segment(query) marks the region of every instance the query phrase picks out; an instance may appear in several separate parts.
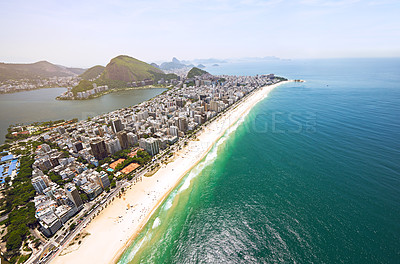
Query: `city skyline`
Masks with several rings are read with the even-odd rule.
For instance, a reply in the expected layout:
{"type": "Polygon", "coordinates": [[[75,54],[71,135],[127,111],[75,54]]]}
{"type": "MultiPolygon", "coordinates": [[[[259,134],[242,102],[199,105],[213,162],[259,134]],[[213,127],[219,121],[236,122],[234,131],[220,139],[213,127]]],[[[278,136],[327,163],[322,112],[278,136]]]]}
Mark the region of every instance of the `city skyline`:
{"type": "Polygon", "coordinates": [[[44,60],[61,65],[86,68],[97,64],[106,65],[111,58],[121,54],[125,54],[148,62],[169,60],[174,57],[184,60],[200,58],[215,58],[219,59],[274,56],[290,59],[303,58],[380,57],[400,57],[400,22],[397,18],[400,8],[400,3],[395,1],[353,0],[332,1],[310,0],[288,1],[282,0],[208,1],[200,3],[196,1],[122,1],[94,1],[59,3],[48,1],[29,2],[25,1],[0,2],[0,20],[3,26],[0,47],[0,61],[8,63],[28,63],[44,60]]]}

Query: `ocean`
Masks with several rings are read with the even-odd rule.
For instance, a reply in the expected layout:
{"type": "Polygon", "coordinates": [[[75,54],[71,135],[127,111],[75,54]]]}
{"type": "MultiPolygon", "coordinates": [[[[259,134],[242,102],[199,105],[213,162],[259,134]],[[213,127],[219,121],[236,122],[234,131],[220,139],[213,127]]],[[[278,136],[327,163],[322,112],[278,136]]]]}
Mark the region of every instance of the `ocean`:
{"type": "Polygon", "coordinates": [[[183,179],[154,213],[147,224],[121,257],[119,263],[339,263],[399,263],[400,257],[400,59],[323,59],[313,60],[238,62],[207,68],[212,74],[225,74],[248,75],[271,73],[293,79],[305,79],[306,83],[291,83],[280,86],[271,92],[268,97],[255,106],[246,117],[223,136],[205,158],[191,171],[183,179]]]}

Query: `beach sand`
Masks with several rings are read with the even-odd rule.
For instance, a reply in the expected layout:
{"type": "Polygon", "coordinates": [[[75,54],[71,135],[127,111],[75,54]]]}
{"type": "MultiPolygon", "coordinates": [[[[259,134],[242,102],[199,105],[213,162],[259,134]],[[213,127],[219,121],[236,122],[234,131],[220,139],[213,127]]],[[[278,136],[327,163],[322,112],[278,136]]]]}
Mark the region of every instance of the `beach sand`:
{"type": "Polygon", "coordinates": [[[62,264],[73,263],[115,263],[126,248],[140,231],[155,210],[180,181],[208,152],[220,137],[241,117],[246,115],[255,104],[267,96],[269,92],[286,81],[274,85],[262,87],[220,116],[204,128],[197,136],[197,140],[191,140],[186,146],[176,153],[173,161],[161,167],[152,177],[143,177],[142,181],[125,188],[125,194],[120,198],[115,198],[83,231],[90,234],[83,239],[80,245],[66,247],[53,259],[52,263],[62,264]]]}

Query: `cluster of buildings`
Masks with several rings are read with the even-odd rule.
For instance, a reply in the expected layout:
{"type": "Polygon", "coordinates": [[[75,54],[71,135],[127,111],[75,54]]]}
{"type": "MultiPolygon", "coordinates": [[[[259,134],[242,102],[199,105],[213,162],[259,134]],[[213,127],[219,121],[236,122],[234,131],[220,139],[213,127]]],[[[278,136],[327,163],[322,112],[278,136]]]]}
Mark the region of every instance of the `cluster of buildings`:
{"type": "MultiPolygon", "coordinates": [[[[96,83],[93,83],[93,88],[89,90],[84,91],[75,93],[74,95],[73,88],[68,88],[68,90],[60,95],[57,99],[70,100],[78,100],[87,99],[97,94],[102,93],[109,90],[109,88],[107,85],[99,86],[98,87],[96,83]]],[[[146,79],[147,80],[139,81],[127,82],[125,87],[141,87],[154,84],[154,82],[155,81],[146,79]]],[[[163,78],[162,78],[156,82],[159,84],[170,84],[174,85],[178,83],[178,79],[173,79],[168,81],[163,78]]]]}
{"type": "MultiPolygon", "coordinates": [[[[271,84],[279,81],[272,75],[248,76],[223,76],[217,77],[208,74],[204,76],[187,80],[177,87],[171,89],[153,99],[132,107],[118,110],[92,118],[90,121],[83,121],[66,127],[66,132],[57,134],[58,145],[74,152],[97,167],[98,161],[119,151],[136,145],[145,150],[151,155],[156,155],[161,150],[175,143],[178,139],[213,117],[258,87],[271,84]],[[188,86],[187,83],[193,83],[193,86],[188,86]]],[[[54,135],[48,133],[43,136],[54,140],[54,135]]]]}
{"type": "MultiPolygon", "coordinates": [[[[127,87],[141,87],[155,84],[155,82],[153,80],[149,79],[144,79],[146,80],[138,81],[128,82],[127,85],[127,87]]],[[[159,80],[157,80],[157,84],[170,84],[175,85],[179,83],[180,77],[177,78],[179,79],[173,79],[167,80],[163,78],[162,78],[159,80]]]]}
{"type": "Polygon", "coordinates": [[[9,80],[0,82],[0,93],[10,93],[19,91],[32,90],[41,88],[52,87],[72,87],[76,86],[79,82],[80,78],[75,76],[71,76],[67,77],[55,77],[39,79],[33,79],[35,80],[29,79],[9,80]]]}
{"type": "Polygon", "coordinates": [[[128,83],[128,87],[140,87],[148,85],[153,85],[154,83],[154,81],[149,79],[145,79],[147,80],[139,81],[135,81],[128,83]]]}
{"type": "Polygon", "coordinates": [[[156,82],[159,84],[169,84],[174,85],[178,84],[178,83],[180,79],[179,75],[178,78],[179,79],[164,80],[166,79],[162,78],[156,82]]]}
{"type": "Polygon", "coordinates": [[[44,188],[41,193],[34,197],[34,202],[36,210],[35,216],[38,220],[43,234],[50,236],[54,234],[72,217],[80,210],[83,208],[83,202],[77,189],[73,183],[66,184],[64,188],[61,188],[56,184],[52,182],[45,176],[36,176],[41,179],[35,178],[36,180],[32,182],[35,188],[44,188]]]}
{"type": "MultiPolygon", "coordinates": [[[[217,77],[206,74],[202,76],[183,81],[176,87],[170,89],[150,100],[134,106],[118,110],[75,123],[71,123],[56,127],[41,135],[46,143],[39,146],[36,150],[32,183],[38,195],[35,197],[36,215],[42,227],[43,233],[50,235],[60,228],[69,218],[82,208],[82,201],[78,192],[86,194],[89,200],[93,199],[110,186],[107,170],[109,172],[124,160],[120,160],[112,164],[103,164],[99,167],[99,162],[113,155],[121,150],[134,148],[129,156],[135,156],[139,148],[154,156],[197,128],[257,88],[279,82],[273,75],[241,76],[221,76],[217,77]],[[59,177],[69,183],[64,186],[59,186],[49,178],[50,173],[59,177]],[[96,170],[88,167],[98,167],[96,170]]],[[[137,168],[140,164],[130,163],[118,173],[129,174],[137,168]]]]}
{"type": "MultiPolygon", "coordinates": [[[[47,144],[43,144],[37,147],[35,154],[35,160],[33,164],[32,180],[32,184],[37,194],[34,200],[36,211],[36,217],[40,223],[42,232],[48,236],[52,235],[84,206],[77,187],[85,194],[90,201],[95,198],[110,186],[108,175],[105,171],[99,172],[88,168],[76,159],[77,155],[69,157],[64,153],[52,148],[47,144]],[[67,182],[64,186],[60,186],[51,180],[49,176],[44,173],[57,175],[67,182]]],[[[77,150],[75,145],[75,152],[77,150]]]]}
{"type": "Polygon", "coordinates": [[[75,96],[72,90],[74,88],[68,88],[68,90],[59,96],[59,99],[87,99],[92,96],[106,91],[109,90],[109,89],[107,85],[101,86],[97,86],[97,84],[93,83],[93,87],[92,89],[80,92],[77,92],[75,96]]]}
{"type": "Polygon", "coordinates": [[[179,77],[179,81],[181,78],[182,80],[185,79],[188,73],[192,68],[193,67],[186,66],[188,67],[184,67],[177,69],[163,69],[163,70],[166,74],[170,74],[171,73],[175,74],[179,77]]]}

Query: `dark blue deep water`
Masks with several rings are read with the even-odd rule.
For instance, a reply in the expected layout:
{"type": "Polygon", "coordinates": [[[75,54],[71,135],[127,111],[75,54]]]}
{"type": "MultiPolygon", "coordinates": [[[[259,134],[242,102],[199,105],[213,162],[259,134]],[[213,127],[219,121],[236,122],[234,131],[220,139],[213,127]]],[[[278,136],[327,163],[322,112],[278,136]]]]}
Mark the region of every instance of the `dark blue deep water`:
{"type": "Polygon", "coordinates": [[[147,225],[121,258],[120,263],[340,263],[400,263],[400,59],[339,59],[327,60],[268,61],[249,63],[233,63],[207,68],[213,74],[253,75],[272,72],[288,78],[305,79],[306,83],[290,83],[276,88],[267,98],[256,105],[234,132],[225,135],[206,158],[194,169],[170,195],[151,218],[147,225]]]}

